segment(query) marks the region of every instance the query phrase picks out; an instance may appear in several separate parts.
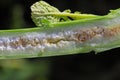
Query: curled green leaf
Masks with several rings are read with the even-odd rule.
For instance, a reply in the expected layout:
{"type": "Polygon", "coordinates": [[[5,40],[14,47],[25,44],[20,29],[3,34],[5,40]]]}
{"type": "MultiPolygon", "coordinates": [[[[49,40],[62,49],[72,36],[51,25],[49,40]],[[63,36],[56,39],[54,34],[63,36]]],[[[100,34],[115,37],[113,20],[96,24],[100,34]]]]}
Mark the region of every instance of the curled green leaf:
{"type": "Polygon", "coordinates": [[[31,15],[33,16],[31,16],[33,20],[37,27],[38,26],[44,26],[50,23],[59,22],[60,18],[58,17],[53,16],[49,15],[44,15],[44,16],[40,14],[56,13],[60,13],[60,11],[56,8],[43,1],[38,1],[40,2],[37,2],[31,6],[31,11],[32,11],[31,15]]]}
{"type": "Polygon", "coordinates": [[[75,13],[71,13],[71,10],[66,10],[62,12],[61,12],[56,8],[43,1],[41,1],[34,3],[31,7],[31,16],[32,14],[31,18],[32,16],[33,21],[36,25],[37,26],[39,27],[43,26],[41,27],[45,26],[49,26],[50,23],[56,23],[59,22],[57,23],[62,22],[69,21],[81,19],[89,18],[93,18],[98,17],[97,15],[89,14],[81,14],[80,12],[76,11],[75,13]]]}

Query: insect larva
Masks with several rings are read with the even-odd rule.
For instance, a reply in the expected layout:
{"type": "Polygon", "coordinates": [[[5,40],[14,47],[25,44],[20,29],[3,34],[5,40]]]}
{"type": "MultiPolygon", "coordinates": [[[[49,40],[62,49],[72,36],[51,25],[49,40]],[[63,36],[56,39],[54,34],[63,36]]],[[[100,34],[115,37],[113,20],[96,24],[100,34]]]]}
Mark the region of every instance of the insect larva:
{"type": "Polygon", "coordinates": [[[76,24],[74,21],[67,24],[66,26],[66,23],[61,24],[53,24],[54,27],[56,25],[56,27],[39,28],[29,29],[9,31],[0,31],[0,54],[1,58],[8,58],[29,57],[48,56],[62,55],[79,53],[83,53],[88,52],[93,50],[97,52],[102,51],[109,49],[111,49],[111,47],[113,47],[120,46],[115,43],[120,41],[119,36],[120,29],[120,25],[119,21],[117,24],[116,19],[120,20],[118,19],[120,18],[113,18],[109,19],[109,17],[104,19],[104,17],[100,18],[102,19],[97,18],[97,19],[86,20],[86,22],[84,25],[83,22],[76,21],[76,24]],[[68,25],[72,23],[73,25],[70,26],[68,25]],[[109,44],[110,43],[112,44],[109,44]],[[102,49],[103,48],[105,49],[102,49]]]}
{"type": "MultiPolygon", "coordinates": [[[[16,30],[1,30],[0,33],[0,59],[17,58],[24,58],[39,57],[48,56],[65,55],[69,54],[86,53],[92,51],[99,52],[107,50],[118,47],[120,47],[120,9],[116,9],[118,10],[110,11],[112,12],[105,16],[94,16],[94,18],[84,19],[70,21],[62,22],[51,23],[46,21],[44,21],[44,24],[47,24],[47,26],[41,25],[45,27],[37,28],[20,29],[16,30]]],[[[53,20],[53,17],[50,16],[45,19],[49,18],[53,20]]],[[[36,21],[37,25],[39,25],[39,21],[36,21]]],[[[35,17],[35,14],[31,14],[34,15],[35,17]]],[[[40,19],[42,19],[41,16],[40,19]]]]}

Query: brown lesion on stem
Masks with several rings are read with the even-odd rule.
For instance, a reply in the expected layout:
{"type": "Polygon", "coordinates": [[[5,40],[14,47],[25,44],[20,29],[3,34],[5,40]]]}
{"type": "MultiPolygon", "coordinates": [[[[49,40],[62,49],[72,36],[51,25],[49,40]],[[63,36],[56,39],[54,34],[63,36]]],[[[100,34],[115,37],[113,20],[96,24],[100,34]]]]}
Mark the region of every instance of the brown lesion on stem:
{"type": "Polygon", "coordinates": [[[106,38],[108,36],[109,37],[114,36],[120,33],[120,25],[116,26],[113,27],[109,28],[108,28],[107,32],[106,30],[105,32],[106,36],[105,34],[106,38]]]}
{"type": "Polygon", "coordinates": [[[78,29],[70,32],[72,33],[65,35],[65,32],[63,32],[63,35],[65,36],[61,36],[58,34],[56,35],[60,37],[47,37],[46,35],[46,38],[42,39],[35,37],[35,38],[33,37],[32,39],[26,38],[22,36],[16,37],[18,38],[17,40],[13,40],[9,42],[4,42],[4,40],[1,44],[0,42],[0,46],[4,45],[3,46],[5,47],[10,46],[12,48],[16,49],[21,46],[25,48],[27,47],[25,46],[31,45],[29,46],[35,47],[39,45],[40,46],[47,44],[54,44],[59,45],[60,43],[58,42],[63,41],[69,41],[67,42],[73,41],[77,43],[83,43],[87,41],[88,40],[90,40],[96,38],[108,38],[112,37],[116,35],[120,32],[120,26],[117,26],[113,27],[107,28],[101,27],[96,27],[90,28],[78,29]]]}
{"type": "Polygon", "coordinates": [[[82,29],[75,31],[76,33],[75,35],[74,33],[75,39],[78,43],[79,42],[84,42],[88,40],[97,36],[98,35],[103,35],[104,34],[104,30],[106,29],[99,27],[92,27],[94,28],[90,28],[81,30],[82,29]]]}
{"type": "Polygon", "coordinates": [[[75,38],[74,40],[80,42],[84,42],[92,38],[97,38],[95,37],[100,38],[100,37],[104,38],[108,38],[112,37],[116,35],[120,32],[120,26],[116,26],[116,27],[107,28],[99,27],[95,27],[87,29],[82,30],[80,29],[76,31],[75,30],[76,34],[74,34],[75,38]]]}

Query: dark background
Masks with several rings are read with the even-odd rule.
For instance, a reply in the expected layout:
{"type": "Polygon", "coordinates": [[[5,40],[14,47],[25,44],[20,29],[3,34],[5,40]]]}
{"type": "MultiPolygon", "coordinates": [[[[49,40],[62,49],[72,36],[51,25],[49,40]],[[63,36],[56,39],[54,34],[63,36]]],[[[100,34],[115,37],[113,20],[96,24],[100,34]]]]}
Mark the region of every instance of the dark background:
{"type": "MultiPolygon", "coordinates": [[[[26,59],[6,60],[0,60],[0,80],[50,80],[48,79],[53,80],[120,80],[120,52],[120,48],[115,48],[117,49],[114,49],[97,54],[96,54],[93,52],[92,52],[85,54],[68,55],[64,56],[52,57],[38,58],[26,59]],[[22,66],[19,68],[17,67],[22,66]]],[[[38,0],[1,0],[0,3],[0,30],[5,29],[20,28],[24,28],[35,27],[35,26],[31,19],[30,10],[30,6],[38,0]]],[[[116,0],[44,0],[47,2],[56,7],[62,11],[66,9],[71,9],[72,12],[77,11],[79,11],[83,13],[90,13],[100,15],[104,15],[108,13],[110,11],[108,10],[120,8],[120,1],[116,0]]]]}

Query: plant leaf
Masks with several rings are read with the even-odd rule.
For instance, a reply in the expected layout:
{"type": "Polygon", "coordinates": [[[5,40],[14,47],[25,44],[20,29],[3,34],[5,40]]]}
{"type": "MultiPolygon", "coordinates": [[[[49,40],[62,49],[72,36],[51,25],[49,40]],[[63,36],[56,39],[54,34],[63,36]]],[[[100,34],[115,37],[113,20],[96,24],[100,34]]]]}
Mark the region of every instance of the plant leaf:
{"type": "Polygon", "coordinates": [[[40,2],[37,2],[31,6],[31,11],[32,11],[31,15],[33,16],[31,16],[33,20],[36,25],[37,26],[41,27],[40,26],[48,25],[50,23],[59,22],[60,18],[55,16],[47,15],[42,15],[44,16],[41,15],[40,17],[40,14],[53,13],[60,13],[60,11],[56,8],[43,1],[38,1],[40,2]]]}
{"type": "Polygon", "coordinates": [[[61,12],[56,8],[43,1],[41,1],[34,3],[31,7],[31,12],[32,10],[31,15],[33,16],[31,16],[33,20],[33,21],[36,25],[37,26],[39,27],[44,26],[49,26],[50,23],[55,23],[69,21],[81,19],[88,18],[92,18],[99,17],[97,15],[89,14],[81,14],[81,13],[77,11],[73,13],[71,13],[71,10],[67,9],[69,10],[63,10],[65,11],[61,12]]]}

